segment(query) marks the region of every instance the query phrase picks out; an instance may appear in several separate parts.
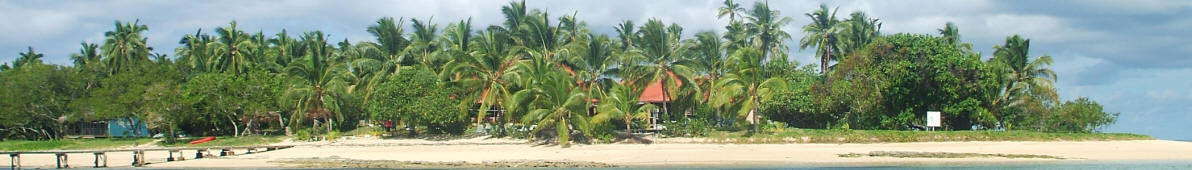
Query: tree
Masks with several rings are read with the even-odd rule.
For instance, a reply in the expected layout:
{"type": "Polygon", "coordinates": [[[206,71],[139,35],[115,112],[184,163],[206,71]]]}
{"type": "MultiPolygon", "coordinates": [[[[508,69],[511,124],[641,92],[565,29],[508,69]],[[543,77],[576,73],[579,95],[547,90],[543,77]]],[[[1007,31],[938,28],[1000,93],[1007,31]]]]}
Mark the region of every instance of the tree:
{"type": "Polygon", "coordinates": [[[810,13],[805,14],[812,22],[807,25],[803,26],[803,30],[807,35],[800,40],[800,49],[802,50],[814,46],[816,47],[816,54],[820,60],[820,71],[826,74],[829,67],[829,62],[837,60],[836,54],[839,48],[837,44],[838,40],[837,33],[838,25],[840,21],[836,19],[835,15],[839,8],[830,11],[826,5],[821,4],[819,9],[810,13]]]}
{"type": "Polygon", "coordinates": [[[748,30],[754,35],[753,42],[755,47],[760,48],[764,60],[786,61],[785,54],[788,48],[785,42],[791,38],[790,34],[786,32],[783,28],[793,22],[792,18],[784,16],[777,10],[770,10],[768,2],[756,2],[750,12],[749,22],[747,26],[748,30]]]}
{"type": "Polygon", "coordinates": [[[716,84],[717,94],[712,97],[712,102],[715,107],[724,107],[731,104],[735,105],[739,108],[736,112],[739,117],[744,117],[754,125],[754,132],[760,132],[760,117],[758,113],[758,107],[763,100],[768,100],[779,91],[788,87],[786,80],[778,77],[767,77],[763,74],[764,68],[762,61],[764,57],[760,49],[746,48],[744,49],[738,49],[728,60],[728,66],[730,71],[721,79],[716,84]]]}
{"type": "Polygon", "coordinates": [[[1047,124],[1052,127],[1044,129],[1056,132],[1067,132],[1086,133],[1097,132],[1114,123],[1119,115],[1119,113],[1112,113],[1104,112],[1102,105],[1087,98],[1082,97],[1073,101],[1068,101],[1055,108],[1055,115],[1049,115],[1047,124]]]}
{"type": "Polygon", "coordinates": [[[213,64],[213,69],[236,74],[241,74],[248,71],[248,69],[253,67],[255,58],[260,56],[251,56],[256,44],[253,44],[248,33],[238,29],[236,21],[232,21],[228,26],[224,27],[216,28],[216,32],[218,35],[218,42],[212,51],[216,54],[209,64],[213,64]]]}
{"type": "Polygon", "coordinates": [[[32,47],[28,47],[28,51],[24,53],[20,53],[20,57],[13,61],[13,68],[18,68],[29,65],[38,65],[43,63],[44,62],[40,59],[44,57],[44,54],[39,53],[35,52],[33,48],[32,47]]]}
{"type": "Polygon", "coordinates": [[[477,124],[481,123],[492,106],[500,106],[503,99],[507,96],[511,82],[504,79],[505,74],[520,60],[522,47],[506,43],[507,37],[503,34],[491,31],[482,31],[475,41],[471,52],[452,61],[448,65],[447,72],[457,74],[460,78],[452,80],[465,89],[477,89],[478,95],[470,96],[462,101],[471,104],[480,104],[477,113],[477,124]]]}
{"type": "Polygon", "coordinates": [[[719,18],[723,18],[724,16],[728,16],[730,20],[730,24],[732,22],[736,22],[736,17],[742,13],[745,13],[745,9],[738,4],[740,3],[736,3],[731,0],[724,0],[722,6],[718,8],[717,17],[719,18]]]}
{"type": "Polygon", "coordinates": [[[693,71],[688,66],[679,64],[683,48],[680,42],[681,28],[674,24],[670,27],[666,27],[660,20],[654,19],[650,19],[646,24],[642,25],[638,32],[640,36],[639,41],[634,43],[640,47],[644,61],[637,62],[641,74],[636,75],[641,77],[628,78],[638,82],[631,82],[637,85],[645,86],[653,82],[661,83],[661,87],[663,92],[663,100],[668,102],[661,105],[663,113],[670,113],[669,108],[669,103],[681,84],[686,84],[688,88],[693,84],[689,78],[693,71]]]}
{"type": "Polygon", "coordinates": [[[406,124],[411,136],[416,135],[416,126],[425,125],[434,130],[441,132],[459,133],[465,129],[453,125],[467,122],[462,120],[467,116],[459,109],[450,109],[458,102],[451,99],[451,91],[444,89],[443,83],[430,71],[423,66],[416,66],[402,70],[399,74],[392,75],[391,80],[378,85],[378,91],[367,106],[372,118],[376,120],[400,120],[406,124]]]}
{"type": "Polygon", "coordinates": [[[649,103],[640,103],[638,100],[641,93],[641,88],[635,89],[623,84],[615,84],[608,92],[603,94],[600,98],[598,108],[598,114],[591,119],[592,124],[600,124],[608,122],[612,120],[620,119],[624,121],[625,127],[625,131],[628,135],[633,133],[632,128],[633,120],[647,119],[650,113],[659,108],[657,106],[649,103]]]}
{"type": "Polygon", "coordinates": [[[881,24],[878,19],[869,17],[866,13],[857,11],[850,14],[850,18],[837,25],[843,27],[839,29],[837,44],[840,56],[847,57],[851,53],[856,52],[861,50],[870,43],[881,36],[880,30],[881,24]]]}
{"type": "Polygon", "coordinates": [[[143,38],[141,34],[149,28],[145,25],[140,25],[138,20],[131,23],[116,21],[114,31],[105,32],[105,39],[101,49],[104,62],[108,70],[109,74],[115,74],[121,71],[132,69],[136,69],[135,65],[142,63],[148,63],[151,48],[147,46],[147,38],[143,38]]]}
{"type": "Polygon", "coordinates": [[[293,105],[294,112],[292,120],[297,121],[308,119],[314,120],[314,127],[318,127],[320,121],[326,123],[326,129],[329,133],[333,128],[334,119],[342,119],[338,97],[347,85],[341,76],[345,71],[344,63],[332,62],[336,49],[327,44],[326,36],[319,31],[305,33],[301,41],[307,50],[306,55],[300,62],[290,65],[287,69],[287,74],[301,79],[286,91],[286,104],[293,105]]]}
{"type": "Polygon", "coordinates": [[[1056,80],[1056,73],[1046,67],[1052,63],[1052,57],[1044,55],[1028,62],[1028,56],[1030,43],[1030,39],[1024,39],[1019,36],[1015,35],[1007,37],[1005,45],[999,46],[995,46],[995,53],[990,62],[998,70],[1000,77],[1000,85],[1001,89],[997,98],[990,103],[992,114],[997,117],[1000,125],[1005,127],[1009,122],[1004,122],[1007,116],[1001,111],[1008,107],[1012,107],[1023,103],[1025,98],[1034,97],[1040,98],[1044,101],[1052,101],[1053,106],[1058,98],[1053,82],[1056,80]],[[1039,94],[1036,96],[1029,96],[1033,94],[1039,94]]]}
{"type": "Polygon", "coordinates": [[[822,99],[818,102],[826,105],[825,112],[842,114],[833,115],[837,126],[861,129],[923,129],[922,119],[927,111],[943,111],[944,129],[969,129],[977,125],[981,127],[990,127],[995,124],[988,110],[981,106],[981,101],[992,91],[986,90],[996,86],[994,74],[977,58],[969,57],[962,51],[942,38],[925,35],[895,34],[878,39],[860,52],[843,58],[826,82],[813,88],[813,92],[821,93],[822,99]]]}
{"type": "Polygon", "coordinates": [[[586,114],[590,106],[590,102],[583,89],[576,85],[574,78],[551,62],[539,53],[535,53],[534,59],[519,63],[516,67],[518,74],[524,75],[523,82],[527,82],[527,88],[520,90],[513,94],[515,101],[524,102],[519,104],[526,107],[527,112],[522,118],[522,123],[537,124],[536,128],[531,131],[533,135],[544,129],[556,129],[556,136],[559,145],[566,147],[569,145],[571,131],[577,130],[585,136],[591,134],[590,120],[586,114]]]}
{"type": "Polygon", "coordinates": [[[25,59],[24,65],[0,73],[0,91],[0,95],[6,96],[0,99],[0,109],[6,110],[0,114],[0,136],[7,138],[43,139],[52,140],[59,139],[64,135],[66,123],[82,119],[87,115],[76,113],[70,104],[81,95],[81,82],[77,76],[77,72],[68,68],[52,65],[41,64],[36,58],[25,59]]]}

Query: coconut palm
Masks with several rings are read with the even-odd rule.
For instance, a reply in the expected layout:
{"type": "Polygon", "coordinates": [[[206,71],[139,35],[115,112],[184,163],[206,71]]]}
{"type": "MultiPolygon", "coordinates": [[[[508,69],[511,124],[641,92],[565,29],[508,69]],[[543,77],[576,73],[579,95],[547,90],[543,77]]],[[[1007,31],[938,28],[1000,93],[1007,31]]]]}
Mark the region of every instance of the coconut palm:
{"type": "Polygon", "coordinates": [[[341,119],[338,96],[347,85],[340,76],[346,71],[344,63],[333,62],[336,49],[328,44],[325,35],[319,31],[304,33],[301,41],[307,50],[306,55],[297,63],[292,64],[286,69],[288,75],[300,78],[296,85],[288,89],[283,104],[294,106],[295,112],[291,120],[297,121],[304,120],[315,120],[314,126],[318,126],[320,121],[325,122],[327,130],[331,130],[335,119],[341,119]]]}
{"type": "Polygon", "coordinates": [[[254,59],[255,56],[251,56],[255,47],[249,34],[237,28],[237,22],[233,21],[226,27],[215,28],[218,37],[217,44],[213,47],[214,56],[209,63],[214,65],[210,68],[224,72],[239,74],[246,72],[253,67],[254,59]]]}
{"type": "Polygon", "coordinates": [[[612,86],[608,92],[602,94],[600,98],[600,104],[597,106],[598,114],[592,118],[592,124],[602,124],[613,120],[620,119],[625,122],[625,133],[632,133],[632,125],[634,120],[640,120],[648,118],[651,112],[658,109],[658,106],[648,103],[642,103],[638,101],[641,93],[641,88],[634,89],[627,85],[623,84],[617,84],[612,86]]]}
{"type": "Polygon", "coordinates": [[[532,60],[519,62],[515,69],[522,82],[526,82],[527,88],[518,91],[511,96],[517,101],[525,102],[520,104],[526,107],[526,115],[522,116],[522,122],[538,125],[530,132],[535,135],[539,131],[545,129],[555,129],[559,144],[565,147],[569,145],[570,135],[573,130],[577,130],[585,136],[591,133],[591,127],[586,112],[590,105],[584,89],[576,85],[576,80],[553,62],[548,60],[544,54],[531,51],[532,60]]]}
{"type": "Polygon", "coordinates": [[[27,48],[27,52],[19,53],[20,56],[13,62],[13,68],[20,68],[25,66],[36,65],[42,64],[42,59],[45,55],[40,53],[35,52],[31,46],[27,48]]]}
{"type": "MultiPolygon", "coordinates": [[[[440,60],[439,55],[441,48],[441,46],[437,40],[438,36],[438,25],[433,23],[433,18],[425,20],[411,19],[413,31],[411,34],[411,43],[406,50],[409,54],[413,56],[413,61],[428,67],[437,74],[441,72],[443,60],[440,60]]],[[[401,64],[407,65],[414,64],[404,62],[401,64]]]]}
{"type": "Polygon", "coordinates": [[[111,31],[105,32],[105,39],[101,48],[103,59],[109,74],[115,74],[121,71],[129,69],[134,65],[142,63],[148,63],[151,48],[147,47],[147,39],[142,36],[142,32],[147,31],[148,27],[139,23],[139,19],[131,23],[115,21],[115,30],[111,31]]]}
{"type": "Polygon", "coordinates": [[[785,41],[791,39],[791,35],[782,29],[787,25],[794,21],[790,17],[782,16],[778,10],[771,10],[768,5],[768,2],[756,2],[753,7],[748,18],[749,22],[747,27],[753,36],[753,42],[755,47],[760,47],[764,59],[768,59],[780,61],[786,61],[785,57],[776,58],[775,55],[784,56],[785,52],[788,51],[785,41]]]}
{"type": "Polygon", "coordinates": [[[816,54],[820,61],[820,71],[826,73],[829,67],[829,62],[836,60],[836,52],[839,48],[837,44],[837,32],[839,21],[835,16],[838,8],[830,11],[826,5],[821,4],[819,9],[810,13],[805,14],[812,22],[802,28],[807,35],[800,40],[800,50],[806,49],[812,47],[816,47],[816,54]]]}
{"type": "Polygon", "coordinates": [[[850,14],[850,18],[839,24],[842,28],[839,29],[839,36],[837,45],[839,49],[840,56],[847,56],[851,53],[860,50],[880,36],[880,32],[881,24],[878,19],[868,17],[866,13],[858,11],[850,14]]]}
{"type": "MultiPolygon", "coordinates": [[[[1005,44],[1001,46],[995,46],[994,63],[994,67],[1000,67],[1004,70],[1000,96],[992,102],[992,106],[991,112],[1001,121],[1005,121],[1001,111],[1006,107],[1012,107],[1021,104],[1034,93],[1039,95],[1047,101],[1054,102],[1050,104],[1057,104],[1058,94],[1055,92],[1054,81],[1056,81],[1056,73],[1046,67],[1053,63],[1052,57],[1044,55],[1028,62],[1030,41],[1029,39],[1024,39],[1017,35],[1007,37],[1005,44]]],[[[1006,122],[1000,122],[1004,126],[1006,122]]]]}
{"type": "Polygon", "coordinates": [[[195,32],[197,33],[184,35],[182,39],[179,41],[180,47],[175,50],[176,56],[180,57],[176,60],[180,66],[186,70],[194,72],[205,72],[210,71],[209,57],[211,57],[212,47],[210,47],[214,42],[214,38],[210,36],[202,34],[202,28],[195,32]]]}
{"type": "Polygon", "coordinates": [[[943,37],[950,43],[955,45],[959,48],[966,51],[972,51],[972,44],[968,43],[961,42],[961,36],[956,25],[951,22],[946,23],[944,28],[937,29],[941,36],[943,37]]]}
{"type": "Polygon", "coordinates": [[[730,104],[740,105],[736,115],[746,117],[754,126],[754,132],[759,132],[760,119],[757,110],[762,100],[766,100],[772,97],[779,90],[787,88],[787,81],[780,77],[765,77],[763,74],[764,66],[762,63],[763,56],[761,51],[755,48],[744,48],[736,51],[728,60],[728,66],[730,71],[716,83],[715,87],[718,91],[710,100],[714,107],[718,108],[722,108],[730,104]]]}
{"type": "Polygon", "coordinates": [[[100,62],[101,57],[98,50],[99,48],[97,44],[88,43],[86,42],[81,42],[81,47],[78,53],[70,55],[73,62],[74,66],[79,67],[92,67],[88,65],[102,64],[100,62]]]}
{"type": "Polygon", "coordinates": [[[736,17],[741,14],[745,12],[745,8],[741,7],[739,3],[735,3],[734,1],[730,0],[724,0],[722,6],[718,8],[717,16],[718,18],[722,18],[726,16],[728,16],[730,20],[730,24],[732,22],[736,22],[736,17]]]}
{"type": "Polygon", "coordinates": [[[469,89],[477,89],[480,95],[462,100],[468,104],[473,104],[477,102],[481,105],[478,111],[477,118],[477,124],[481,123],[486,116],[488,110],[493,106],[500,106],[502,101],[507,95],[508,87],[510,82],[503,79],[505,73],[511,69],[521,58],[521,47],[504,42],[509,38],[504,34],[492,31],[481,31],[472,44],[471,52],[448,63],[445,71],[460,76],[452,82],[469,89]]]}
{"type": "MultiPolygon", "coordinates": [[[[662,84],[663,100],[670,101],[676,89],[680,88],[680,84],[691,86],[690,76],[693,71],[688,66],[679,64],[683,48],[679,42],[681,33],[681,28],[674,24],[670,27],[665,27],[661,21],[656,19],[651,19],[638,30],[639,40],[636,44],[640,47],[645,60],[640,63],[638,67],[643,67],[643,72],[638,79],[652,82],[657,81],[662,84]]],[[[664,103],[661,107],[663,113],[669,113],[669,104],[664,103]]],[[[641,83],[640,85],[646,85],[649,83],[641,83]]]]}

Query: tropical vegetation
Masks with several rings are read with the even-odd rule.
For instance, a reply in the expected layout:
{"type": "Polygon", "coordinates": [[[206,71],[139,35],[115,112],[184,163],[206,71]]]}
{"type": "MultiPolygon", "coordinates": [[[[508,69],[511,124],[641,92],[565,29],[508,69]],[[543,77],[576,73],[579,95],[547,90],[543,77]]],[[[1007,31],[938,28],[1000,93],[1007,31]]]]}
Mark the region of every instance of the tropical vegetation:
{"type": "Polygon", "coordinates": [[[926,111],[943,111],[943,130],[1030,131],[1087,133],[1100,131],[1115,121],[1118,113],[1105,112],[1102,105],[1086,98],[1066,101],[1057,95],[1051,57],[1030,54],[1030,39],[1011,34],[988,60],[961,39],[958,27],[950,23],[940,28],[940,35],[881,32],[882,21],[859,11],[840,18],[825,4],[801,17],[790,17],[761,1],[744,5],[728,0],[707,15],[729,20],[722,30],[687,31],[680,25],[655,18],[640,21],[626,20],[614,26],[612,35],[594,32],[578,12],[553,15],[545,10],[527,8],[524,1],[511,2],[499,9],[505,20],[498,25],[476,26],[467,18],[440,27],[434,20],[384,17],[364,29],[376,38],[371,41],[335,41],[322,31],[265,33],[244,31],[233,21],[208,33],[201,29],[181,37],[173,54],[164,54],[147,45],[149,27],[139,22],[115,21],[114,30],[104,33],[103,43],[83,42],[78,53],[70,56],[73,65],[46,64],[32,46],[0,71],[0,128],[3,139],[56,140],[72,135],[81,123],[108,120],[143,119],[154,134],[209,136],[291,135],[308,137],[392,122],[405,126],[407,135],[480,133],[501,136],[524,136],[555,141],[564,146],[575,141],[607,140],[639,132],[700,136],[712,131],[768,133],[767,128],[895,130],[911,131],[926,130],[926,111]],[[805,65],[793,60],[789,46],[796,42],[799,50],[811,50],[819,62],[805,65]],[[799,30],[787,30],[794,20],[811,20],[799,30]],[[643,100],[656,93],[661,100],[643,100]]]}

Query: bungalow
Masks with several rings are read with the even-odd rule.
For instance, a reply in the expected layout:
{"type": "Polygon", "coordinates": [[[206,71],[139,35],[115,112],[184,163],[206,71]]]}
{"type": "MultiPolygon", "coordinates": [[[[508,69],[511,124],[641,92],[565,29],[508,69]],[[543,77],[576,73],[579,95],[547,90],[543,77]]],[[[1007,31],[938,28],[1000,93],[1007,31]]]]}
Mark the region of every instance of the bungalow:
{"type": "Polygon", "coordinates": [[[119,118],[115,119],[111,119],[104,121],[82,122],[77,125],[77,128],[72,130],[69,136],[89,138],[100,137],[148,137],[149,133],[145,123],[136,118],[119,118]]]}

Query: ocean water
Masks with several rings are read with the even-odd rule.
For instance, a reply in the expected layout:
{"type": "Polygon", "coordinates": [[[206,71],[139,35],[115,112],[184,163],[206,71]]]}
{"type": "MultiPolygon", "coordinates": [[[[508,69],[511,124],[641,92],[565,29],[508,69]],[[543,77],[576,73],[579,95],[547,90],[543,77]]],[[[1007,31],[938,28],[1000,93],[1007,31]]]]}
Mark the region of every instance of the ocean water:
{"type": "Polygon", "coordinates": [[[871,170],[929,170],[952,169],[1014,169],[1037,170],[1070,170],[1125,169],[1171,169],[1192,170],[1192,161],[1133,161],[1131,162],[1094,162],[1062,163],[1033,163],[1011,164],[967,164],[951,165],[947,164],[941,165],[918,165],[896,166],[815,166],[793,165],[771,165],[749,166],[686,166],[664,167],[628,168],[626,169],[739,169],[762,170],[780,170],[784,169],[807,170],[832,169],[871,170]]]}

